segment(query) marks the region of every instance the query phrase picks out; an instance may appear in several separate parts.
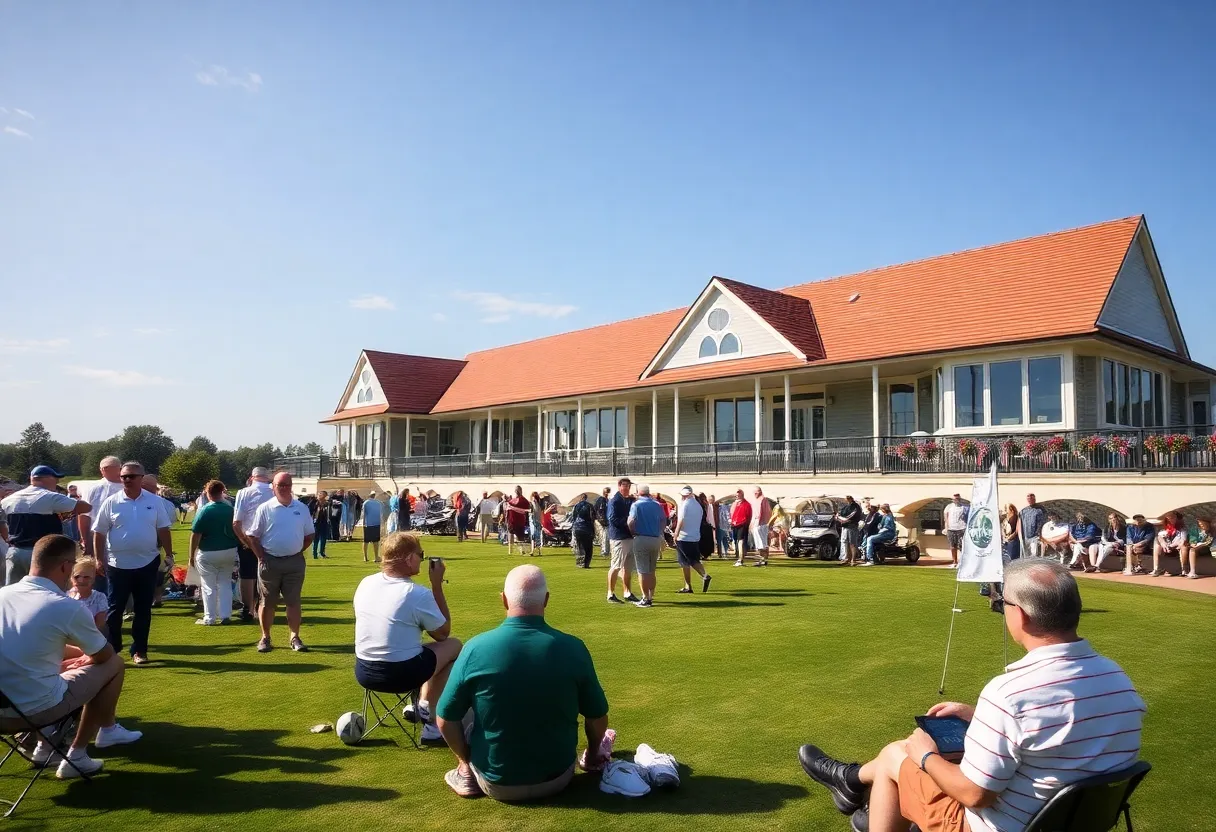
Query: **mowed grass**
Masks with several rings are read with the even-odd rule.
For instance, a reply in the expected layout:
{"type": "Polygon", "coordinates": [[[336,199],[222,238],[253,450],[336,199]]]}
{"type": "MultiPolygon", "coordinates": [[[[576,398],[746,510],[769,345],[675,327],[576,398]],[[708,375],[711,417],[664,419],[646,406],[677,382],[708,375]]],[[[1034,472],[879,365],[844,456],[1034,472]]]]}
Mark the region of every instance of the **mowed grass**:
{"type": "MultiPolygon", "coordinates": [[[[954,584],[948,570],[902,567],[854,569],[778,559],[767,569],[734,569],[724,560],[709,564],[716,580],[709,594],[677,596],[678,572],[669,558],[660,565],[656,606],[650,611],[604,603],[605,561],[588,571],[575,569],[569,550],[549,550],[537,560],[551,583],[549,621],[587,642],[608,697],[619,750],[630,751],[643,741],[675,755],[686,769],[680,790],[633,799],[599,793],[595,777],[580,773],[566,793],[541,805],[511,806],[453,796],[441,779],[454,760],[444,746],[418,751],[385,740],[348,749],[331,733],[309,734],[310,727],[360,707],[361,692],[353,680],[353,591],[372,567],[363,563],[357,544],[335,544],[327,561],[309,561],[303,635],[313,652],[292,654],[280,623],[274,653],[256,654],[254,626],[197,628],[191,603],[170,601],[154,615],[150,666],[129,669],[119,718],[146,735],[136,745],[102,752],[107,772],[91,783],[42,780],[7,826],[12,829],[161,830],[240,829],[343,830],[370,828],[512,830],[631,829],[848,829],[824,793],[802,774],[794,752],[809,740],[844,758],[861,758],[912,729],[912,718],[937,700],[954,584]]],[[[1216,829],[1215,661],[1210,642],[1216,597],[1085,580],[1083,634],[1125,667],[1149,704],[1143,754],[1155,767],[1134,801],[1137,830],[1216,829]]],[[[498,593],[511,561],[500,546],[426,537],[426,554],[446,558],[454,634],[466,640],[501,621],[498,593]]],[[[945,698],[971,701],[1003,664],[1002,618],[990,613],[972,586],[963,586],[945,698]]],[[[21,789],[11,760],[0,783],[6,797],[21,789]]],[[[186,552],[187,530],[175,528],[176,550],[186,552]]],[[[1010,662],[1022,654],[1010,643],[1010,662]]]]}

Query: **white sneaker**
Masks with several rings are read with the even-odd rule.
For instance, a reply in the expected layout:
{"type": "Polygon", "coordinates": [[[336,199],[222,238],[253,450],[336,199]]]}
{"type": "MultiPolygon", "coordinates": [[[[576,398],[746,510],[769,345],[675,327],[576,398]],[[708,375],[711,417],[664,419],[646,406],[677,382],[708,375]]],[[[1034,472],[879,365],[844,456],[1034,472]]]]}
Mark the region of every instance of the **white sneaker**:
{"type": "Polygon", "coordinates": [[[72,779],[82,776],[82,774],[91,775],[98,773],[103,769],[104,761],[91,758],[83,751],[78,751],[59,763],[56,773],[58,779],[72,779]]]}
{"type": "Polygon", "coordinates": [[[41,766],[49,761],[56,763],[62,761],[63,755],[52,746],[45,742],[39,741],[33,752],[27,758],[32,764],[41,766]]]}
{"type": "Polygon", "coordinates": [[[403,716],[407,722],[414,723],[420,722],[426,724],[433,723],[433,719],[429,707],[429,702],[426,700],[421,700],[416,703],[412,702],[403,707],[403,716]]]}
{"type": "Polygon", "coordinates": [[[142,737],[142,732],[128,730],[116,722],[112,726],[100,728],[93,744],[97,749],[120,745],[134,743],[142,737]]]}
{"type": "Polygon", "coordinates": [[[205,626],[210,626],[216,623],[215,621],[204,617],[205,618],[196,619],[195,624],[205,626]]]}
{"type": "Polygon", "coordinates": [[[644,778],[652,788],[679,787],[680,781],[676,759],[672,755],[657,752],[647,744],[640,744],[635,751],[634,763],[641,768],[644,778]]]}
{"type": "Polygon", "coordinates": [[[860,564],[860,566],[865,567],[871,567],[875,565],[874,562],[868,561],[864,561],[860,564]]]}
{"type": "Polygon", "coordinates": [[[649,793],[650,787],[647,783],[640,766],[623,760],[613,760],[604,766],[601,775],[600,790],[606,793],[623,795],[629,797],[639,797],[649,793]]]}
{"type": "Polygon", "coordinates": [[[437,726],[432,723],[428,722],[423,724],[421,735],[421,740],[430,742],[443,740],[443,736],[437,726]]]}

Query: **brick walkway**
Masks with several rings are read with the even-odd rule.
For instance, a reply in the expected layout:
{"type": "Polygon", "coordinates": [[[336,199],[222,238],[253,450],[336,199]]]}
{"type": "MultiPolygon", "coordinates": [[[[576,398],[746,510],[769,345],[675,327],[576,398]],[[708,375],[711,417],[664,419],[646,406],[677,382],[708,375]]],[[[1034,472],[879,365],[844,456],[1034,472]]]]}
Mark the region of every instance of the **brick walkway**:
{"type": "MultiPolygon", "coordinates": [[[[1144,575],[1125,576],[1120,572],[1085,573],[1078,571],[1073,573],[1080,578],[1159,587],[1216,595],[1216,578],[1207,576],[1196,579],[1177,577],[1161,577],[1155,578],[1144,575]]],[[[916,565],[941,568],[948,568],[948,559],[929,557],[922,557],[916,565]]],[[[903,561],[896,560],[892,562],[899,565],[903,561]]]]}

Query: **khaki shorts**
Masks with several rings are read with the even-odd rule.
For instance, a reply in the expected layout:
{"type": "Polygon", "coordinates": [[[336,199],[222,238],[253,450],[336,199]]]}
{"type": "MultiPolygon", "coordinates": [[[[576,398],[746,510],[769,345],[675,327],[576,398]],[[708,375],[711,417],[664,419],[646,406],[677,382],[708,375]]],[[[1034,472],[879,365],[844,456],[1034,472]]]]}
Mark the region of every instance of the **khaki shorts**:
{"type": "Polygon", "coordinates": [[[632,556],[635,571],[640,574],[652,574],[656,571],[658,559],[662,544],[662,539],[658,537],[639,536],[632,539],[632,556]]]}
{"type": "Polygon", "coordinates": [[[478,514],[477,523],[479,529],[487,532],[492,531],[493,525],[493,518],[491,515],[483,514],[478,514]]]}
{"type": "Polygon", "coordinates": [[[923,771],[909,758],[904,760],[900,767],[898,785],[901,813],[905,819],[914,822],[922,832],[970,832],[963,806],[957,801],[945,794],[931,777],[923,771]]]}
{"type": "Polygon", "coordinates": [[[621,540],[609,540],[611,555],[610,567],[613,569],[623,569],[631,572],[634,571],[633,539],[625,539],[621,540]]]}
{"type": "MultiPolygon", "coordinates": [[[[124,657],[116,652],[110,659],[101,664],[93,664],[63,672],[59,675],[68,684],[63,699],[57,704],[41,712],[26,715],[34,726],[40,727],[52,724],[64,718],[92,700],[124,669],[124,657]]],[[[14,717],[2,717],[0,721],[0,732],[15,733],[29,729],[21,719],[14,717]]]]}
{"type": "Polygon", "coordinates": [[[507,802],[533,800],[548,797],[561,792],[572,780],[574,773],[573,765],[565,772],[554,779],[546,782],[532,785],[515,785],[511,786],[489,783],[477,769],[470,765],[471,770],[479,786],[484,794],[492,799],[507,802]]]}
{"type": "Polygon", "coordinates": [[[276,557],[268,555],[259,563],[258,576],[261,595],[271,604],[277,604],[281,595],[285,603],[292,606],[298,606],[301,602],[301,597],[306,567],[306,563],[302,553],[286,557],[276,557]]]}

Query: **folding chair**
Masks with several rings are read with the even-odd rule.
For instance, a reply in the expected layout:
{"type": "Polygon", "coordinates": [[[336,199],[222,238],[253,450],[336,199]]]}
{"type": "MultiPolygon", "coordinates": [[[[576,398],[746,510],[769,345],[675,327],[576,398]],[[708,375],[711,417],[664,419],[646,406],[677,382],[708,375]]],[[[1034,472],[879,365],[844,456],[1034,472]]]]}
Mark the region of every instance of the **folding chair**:
{"type": "Polygon", "coordinates": [[[405,708],[412,703],[416,709],[420,696],[420,691],[416,689],[402,694],[387,694],[365,688],[362,712],[365,725],[364,738],[371,734],[374,729],[394,723],[410,741],[416,750],[422,750],[419,741],[421,721],[412,721],[405,717],[405,708]],[[389,705],[384,697],[396,697],[396,704],[389,705]],[[375,721],[369,722],[369,712],[375,721]],[[399,717],[397,710],[402,711],[399,717]]]}
{"type": "Polygon", "coordinates": [[[12,709],[18,716],[0,718],[0,738],[9,750],[0,762],[0,770],[15,753],[23,760],[28,760],[23,750],[19,734],[33,734],[34,739],[45,742],[61,755],[51,754],[42,764],[34,764],[34,773],[24,789],[15,801],[1,798],[0,803],[9,806],[4,818],[10,817],[38,779],[53,763],[57,765],[60,759],[66,759],[82,778],[89,781],[92,777],[78,768],[66,755],[82,708],[78,708],[55,722],[41,725],[35,724],[0,691],[0,709],[12,709]]]}
{"type": "Polygon", "coordinates": [[[1127,832],[1133,832],[1129,801],[1132,794],[1151,769],[1151,764],[1140,760],[1126,769],[1088,778],[1065,787],[1048,802],[1027,825],[1025,832],[1107,832],[1116,826],[1121,816],[1125,821],[1127,832]]]}

